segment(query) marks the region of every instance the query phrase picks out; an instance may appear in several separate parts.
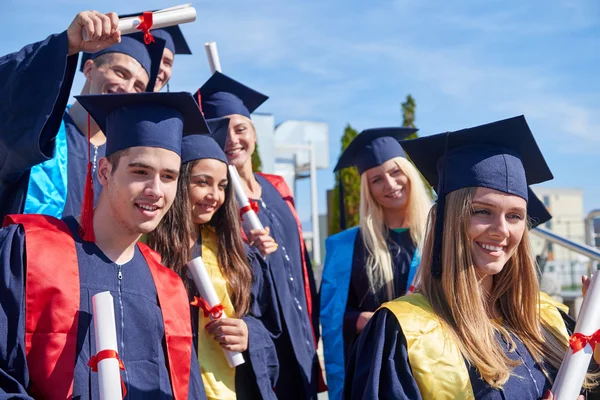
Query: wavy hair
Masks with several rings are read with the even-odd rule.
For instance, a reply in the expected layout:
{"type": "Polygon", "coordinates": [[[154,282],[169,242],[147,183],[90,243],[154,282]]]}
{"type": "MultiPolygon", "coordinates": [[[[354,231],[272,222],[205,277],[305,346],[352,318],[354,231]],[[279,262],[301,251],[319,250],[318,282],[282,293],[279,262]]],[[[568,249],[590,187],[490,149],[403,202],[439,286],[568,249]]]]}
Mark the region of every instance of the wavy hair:
{"type": "MultiPolygon", "coordinates": [[[[228,292],[238,317],[245,315],[249,309],[251,295],[252,271],[249,265],[243,245],[238,207],[235,201],[232,184],[228,184],[226,189],[224,202],[213,216],[209,224],[215,228],[218,249],[217,256],[220,270],[228,284],[228,292]]],[[[192,207],[189,196],[189,189],[191,172],[198,160],[182,164],[179,178],[177,195],[170,210],[166,214],[155,230],[149,235],[148,244],[162,256],[163,264],[168,266],[178,274],[186,284],[189,293],[196,289],[189,286],[189,281],[186,277],[187,272],[186,263],[192,258],[192,244],[190,240],[199,229],[192,221],[192,207]]],[[[228,179],[230,183],[230,177],[228,171],[228,179]]]]}

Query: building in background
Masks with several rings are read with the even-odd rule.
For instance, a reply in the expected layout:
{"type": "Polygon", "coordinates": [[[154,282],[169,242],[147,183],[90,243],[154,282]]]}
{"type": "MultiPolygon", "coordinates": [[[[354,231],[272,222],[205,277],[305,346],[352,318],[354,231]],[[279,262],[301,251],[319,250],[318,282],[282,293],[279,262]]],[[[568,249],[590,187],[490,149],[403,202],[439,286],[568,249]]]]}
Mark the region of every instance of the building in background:
{"type": "Polygon", "coordinates": [[[309,253],[313,262],[313,268],[322,265],[322,243],[321,236],[326,235],[327,231],[321,232],[321,226],[318,207],[318,192],[316,170],[329,169],[329,138],[328,125],[320,122],[304,121],[286,121],[276,126],[274,116],[269,114],[253,114],[252,119],[256,130],[259,154],[262,162],[262,171],[283,176],[291,190],[297,203],[309,201],[310,207],[310,215],[304,215],[299,211],[300,221],[311,221],[303,224],[303,232],[309,253]],[[310,180],[310,190],[306,192],[296,192],[296,182],[305,179],[310,180]]]}
{"type": "MultiPolygon", "coordinates": [[[[583,190],[562,188],[532,187],[537,196],[541,199],[551,213],[553,218],[544,225],[546,229],[579,243],[585,243],[585,217],[583,203],[583,190]]],[[[531,235],[531,239],[534,253],[547,259],[543,271],[554,274],[564,290],[575,288],[581,286],[581,275],[587,274],[589,262],[587,258],[562,247],[531,235]]]]}

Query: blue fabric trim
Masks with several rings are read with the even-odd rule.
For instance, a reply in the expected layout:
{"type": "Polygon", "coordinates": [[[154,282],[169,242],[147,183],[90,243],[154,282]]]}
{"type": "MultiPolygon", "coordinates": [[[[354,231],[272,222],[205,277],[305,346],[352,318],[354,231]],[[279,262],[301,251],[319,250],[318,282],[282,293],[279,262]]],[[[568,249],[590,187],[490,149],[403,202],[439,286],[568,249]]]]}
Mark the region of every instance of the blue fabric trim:
{"type": "Polygon", "coordinates": [[[346,307],[350,282],[355,239],[359,228],[355,227],[341,232],[326,239],[326,256],[323,271],[320,297],[321,301],[321,316],[322,334],[327,382],[329,399],[334,400],[341,399],[344,381],[345,372],[343,328],[343,318],[346,307]]]}
{"type": "Polygon", "coordinates": [[[35,165],[31,170],[23,214],[43,214],[55,217],[60,219],[65,208],[67,193],[67,183],[68,153],[65,123],[63,119],[56,137],[55,138],[55,148],[54,157],[40,164],[35,165]]]}
{"type": "Polygon", "coordinates": [[[410,287],[411,286],[419,266],[421,261],[421,257],[420,252],[418,248],[416,248],[411,263],[410,267],[407,281],[406,292],[408,292],[410,287]]]}
{"type": "MultiPolygon", "coordinates": [[[[326,256],[323,270],[320,296],[321,300],[321,321],[323,345],[329,400],[341,400],[345,376],[343,321],[347,303],[351,276],[354,251],[354,245],[359,227],[354,227],[332,236],[326,239],[326,256]]],[[[420,264],[420,251],[416,249],[410,266],[406,290],[410,287],[420,264]]]]}

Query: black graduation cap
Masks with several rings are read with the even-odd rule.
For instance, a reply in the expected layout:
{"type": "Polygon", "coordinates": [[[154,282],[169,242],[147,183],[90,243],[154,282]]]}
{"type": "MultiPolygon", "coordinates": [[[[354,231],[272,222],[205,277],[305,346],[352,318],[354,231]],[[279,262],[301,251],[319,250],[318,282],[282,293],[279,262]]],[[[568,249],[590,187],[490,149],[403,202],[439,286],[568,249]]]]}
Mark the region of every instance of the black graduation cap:
{"type": "Polygon", "coordinates": [[[405,157],[405,154],[399,142],[418,131],[414,128],[398,127],[390,127],[388,128],[377,128],[364,130],[351,142],[341,155],[335,168],[334,172],[338,171],[344,168],[356,166],[361,175],[367,170],[378,166],[395,157],[405,157]]]}
{"type": "Polygon", "coordinates": [[[528,190],[528,195],[527,212],[529,219],[530,224],[532,229],[549,221],[553,217],[547,209],[544,203],[537,197],[530,187],[528,190]]]}
{"type": "Polygon", "coordinates": [[[130,56],[138,61],[146,71],[149,77],[149,81],[146,90],[148,92],[153,92],[156,81],[162,60],[163,53],[166,43],[164,39],[158,38],[154,42],[147,45],[143,42],[143,33],[137,33],[131,35],[121,36],[121,42],[99,51],[95,53],[82,53],[80,65],[80,71],[83,72],[84,66],[87,60],[93,60],[102,55],[109,53],[122,53],[130,56]]]}
{"type": "Polygon", "coordinates": [[[210,133],[209,129],[191,94],[187,92],[155,93],[146,93],[89,95],[75,97],[94,119],[107,138],[106,151],[107,156],[123,149],[139,146],[159,147],[181,154],[182,135],[193,134],[210,133]]]}
{"type": "Polygon", "coordinates": [[[528,185],[551,180],[553,176],[542,154],[524,117],[519,116],[475,127],[401,142],[404,150],[422,174],[436,190],[438,194],[432,269],[435,277],[441,276],[441,260],[443,225],[445,205],[445,196],[455,190],[468,187],[484,187],[516,195],[528,200],[528,185]]]}
{"type": "MultiPolygon", "coordinates": [[[[418,131],[417,129],[404,127],[389,127],[387,128],[375,128],[362,131],[349,145],[340,156],[334,170],[336,172],[349,167],[356,166],[361,176],[367,170],[378,166],[396,157],[405,157],[405,154],[399,142],[418,131]]],[[[340,174],[338,179],[339,195],[340,219],[340,230],[346,230],[346,221],[344,199],[344,189],[340,174]]]]}
{"type": "MultiPolygon", "coordinates": [[[[157,29],[153,29],[149,32],[156,38],[160,38],[166,41],[166,47],[175,54],[184,54],[188,55],[192,53],[179,25],[175,25],[169,27],[157,29]]],[[[135,17],[143,14],[143,12],[139,12],[119,15],[119,19],[124,18],[135,17]]],[[[154,10],[150,12],[155,12],[160,10],[154,10]]]]}
{"type": "Polygon", "coordinates": [[[210,135],[195,134],[184,136],[182,142],[182,164],[192,161],[209,158],[218,160],[227,164],[227,159],[224,150],[225,142],[229,125],[229,118],[219,118],[206,121],[211,131],[210,135]]]}
{"type": "Polygon", "coordinates": [[[268,97],[217,71],[211,76],[195,94],[194,98],[198,100],[200,106],[206,118],[210,119],[223,117],[234,114],[238,114],[250,118],[250,114],[268,99],[268,97]]]}

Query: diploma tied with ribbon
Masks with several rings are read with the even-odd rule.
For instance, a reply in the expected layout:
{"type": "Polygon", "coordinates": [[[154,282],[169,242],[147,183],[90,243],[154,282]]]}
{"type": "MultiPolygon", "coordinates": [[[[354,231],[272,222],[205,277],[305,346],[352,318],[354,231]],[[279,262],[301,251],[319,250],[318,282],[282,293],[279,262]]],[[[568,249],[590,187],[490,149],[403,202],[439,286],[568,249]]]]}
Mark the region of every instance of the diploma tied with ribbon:
{"type": "MultiPolygon", "coordinates": [[[[153,29],[159,29],[191,22],[196,21],[196,9],[189,4],[185,4],[152,12],[146,12],[138,16],[130,17],[119,19],[118,28],[122,35],[130,34],[142,31],[144,34],[144,42],[148,44],[155,40],[149,31],[153,29]]],[[[89,41],[87,31],[84,27],[82,31],[82,36],[85,41],[89,41]]]]}
{"type": "Polygon", "coordinates": [[[233,185],[235,196],[240,210],[240,214],[242,221],[242,225],[244,232],[248,235],[251,230],[259,229],[263,230],[264,228],[258,217],[258,204],[247,197],[242,185],[239,175],[235,167],[230,165],[229,170],[231,178],[231,182],[233,185]]]}
{"type": "MultiPolygon", "coordinates": [[[[196,257],[187,263],[188,268],[201,297],[196,299],[194,304],[199,306],[202,311],[213,320],[227,317],[223,311],[223,307],[217,295],[205,265],[201,257],[196,257]]],[[[234,352],[223,349],[228,365],[233,368],[237,367],[245,362],[242,354],[238,352],[234,352]]]]}
{"type": "Polygon", "coordinates": [[[570,346],[564,358],[551,390],[556,400],[576,400],[580,393],[596,344],[600,342],[600,281],[598,278],[598,271],[590,278],[590,284],[582,304],[575,328],[575,331],[570,339],[570,346]]]}
{"type": "Polygon", "coordinates": [[[113,298],[109,291],[105,291],[97,294],[92,297],[92,306],[96,348],[97,354],[93,356],[88,364],[97,375],[99,383],[99,392],[101,400],[108,400],[121,399],[125,397],[126,391],[120,373],[124,366],[118,355],[117,339],[113,298]]]}

